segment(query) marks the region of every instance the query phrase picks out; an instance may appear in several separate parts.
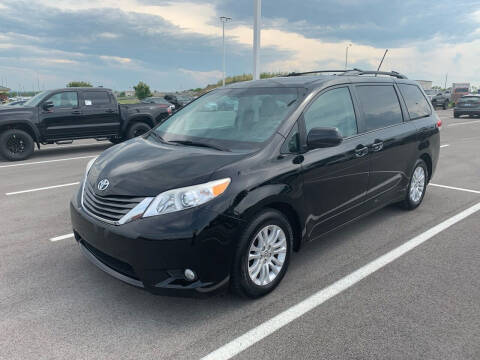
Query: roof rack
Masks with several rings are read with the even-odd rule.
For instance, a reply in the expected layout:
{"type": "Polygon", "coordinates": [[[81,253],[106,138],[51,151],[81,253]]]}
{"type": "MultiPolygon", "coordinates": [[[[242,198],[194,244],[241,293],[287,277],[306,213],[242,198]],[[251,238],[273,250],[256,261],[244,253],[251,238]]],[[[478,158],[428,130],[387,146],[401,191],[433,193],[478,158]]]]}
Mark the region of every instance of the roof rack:
{"type": "Polygon", "coordinates": [[[357,68],[352,69],[354,70],[347,71],[342,74],[343,75],[373,75],[377,76],[378,75],[385,75],[395,77],[399,79],[408,79],[406,76],[395,71],[386,72],[382,71],[373,71],[369,70],[365,71],[357,68]]]}
{"type": "Polygon", "coordinates": [[[322,73],[335,73],[339,72],[343,73],[355,70],[355,69],[351,70],[321,70],[317,71],[301,72],[300,73],[294,72],[290,73],[287,75],[288,77],[293,76],[299,76],[311,74],[322,73]]]}
{"type": "Polygon", "coordinates": [[[395,71],[386,72],[382,71],[369,71],[371,70],[366,71],[356,68],[352,69],[346,70],[324,70],[304,72],[297,73],[293,72],[287,75],[288,77],[293,76],[299,76],[311,74],[324,73],[342,73],[339,75],[376,75],[374,76],[381,75],[385,75],[395,77],[399,79],[408,79],[406,76],[395,71]]]}

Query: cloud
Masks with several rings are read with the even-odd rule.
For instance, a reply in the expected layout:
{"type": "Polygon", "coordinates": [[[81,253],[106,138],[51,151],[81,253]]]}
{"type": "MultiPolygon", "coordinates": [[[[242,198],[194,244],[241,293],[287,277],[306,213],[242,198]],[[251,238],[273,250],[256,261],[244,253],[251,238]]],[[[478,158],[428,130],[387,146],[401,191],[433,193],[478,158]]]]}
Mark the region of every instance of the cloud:
{"type": "Polygon", "coordinates": [[[195,79],[198,83],[202,84],[206,84],[215,83],[222,78],[224,72],[216,70],[210,71],[197,71],[185,69],[179,69],[179,71],[195,79]]]}
{"type": "Polygon", "coordinates": [[[101,55],[100,58],[101,59],[107,62],[112,63],[116,63],[121,64],[123,65],[132,63],[132,59],[130,58],[114,56],[111,56],[101,55]]]}

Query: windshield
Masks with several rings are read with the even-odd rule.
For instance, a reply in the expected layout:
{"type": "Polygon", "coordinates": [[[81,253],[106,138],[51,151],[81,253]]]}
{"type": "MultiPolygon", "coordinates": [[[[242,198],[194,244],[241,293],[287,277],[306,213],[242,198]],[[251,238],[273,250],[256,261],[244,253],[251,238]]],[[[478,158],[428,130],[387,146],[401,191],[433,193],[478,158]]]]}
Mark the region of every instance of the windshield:
{"type": "Polygon", "coordinates": [[[30,107],[30,106],[33,107],[38,105],[48,94],[48,92],[46,91],[42,91],[44,92],[41,92],[36,95],[23,104],[23,106],[30,107]]]}
{"type": "Polygon", "coordinates": [[[247,89],[219,89],[205,95],[185,107],[155,129],[156,134],[168,142],[183,141],[200,142],[213,145],[231,150],[249,150],[259,148],[261,144],[271,137],[289,113],[295,108],[295,104],[298,98],[298,92],[296,88],[249,88],[247,89]]]}
{"type": "Polygon", "coordinates": [[[463,102],[469,102],[476,103],[480,102],[480,97],[476,96],[469,96],[465,97],[465,96],[461,98],[460,97],[459,102],[465,103],[463,102]]]}

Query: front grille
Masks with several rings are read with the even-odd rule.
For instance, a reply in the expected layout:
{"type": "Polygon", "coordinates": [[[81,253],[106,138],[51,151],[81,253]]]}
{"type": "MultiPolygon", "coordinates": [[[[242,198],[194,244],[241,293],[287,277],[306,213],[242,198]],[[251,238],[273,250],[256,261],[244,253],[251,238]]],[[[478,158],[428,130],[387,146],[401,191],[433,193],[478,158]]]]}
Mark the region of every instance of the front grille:
{"type": "Polygon", "coordinates": [[[85,240],[81,240],[82,245],[101,262],[114,270],[124,275],[134,279],[139,280],[135,273],[133,269],[129,264],[117,259],[110,256],[102,252],[89,244],[85,240]]]}
{"type": "Polygon", "coordinates": [[[95,193],[90,185],[86,183],[83,191],[82,206],[88,213],[101,220],[111,223],[115,223],[117,222],[132,209],[140,203],[145,198],[119,195],[113,195],[101,196],[95,193]]]}

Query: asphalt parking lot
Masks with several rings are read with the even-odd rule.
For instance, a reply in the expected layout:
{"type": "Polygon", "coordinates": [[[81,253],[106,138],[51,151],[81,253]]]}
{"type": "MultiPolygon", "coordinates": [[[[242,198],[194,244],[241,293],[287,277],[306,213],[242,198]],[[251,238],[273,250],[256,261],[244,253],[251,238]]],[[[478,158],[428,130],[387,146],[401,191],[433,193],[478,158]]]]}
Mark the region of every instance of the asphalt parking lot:
{"type": "Polygon", "coordinates": [[[298,253],[294,254],[288,273],[277,290],[264,298],[253,301],[240,299],[230,294],[221,294],[207,300],[155,296],[125,284],[104,273],[85,259],[70,233],[69,200],[78,187],[88,161],[108,147],[108,142],[80,141],[70,145],[45,147],[27,161],[18,163],[0,162],[0,355],[0,359],[198,359],[208,355],[225,357],[229,349],[241,349],[234,358],[244,359],[480,359],[480,211],[464,217],[399,257],[302,314],[295,315],[275,332],[268,332],[256,339],[248,332],[365,266],[468,209],[480,203],[480,120],[467,118],[453,119],[453,110],[437,110],[443,121],[441,154],[437,170],[421,207],[411,213],[390,206],[319,241],[308,244],[298,253]]]}

